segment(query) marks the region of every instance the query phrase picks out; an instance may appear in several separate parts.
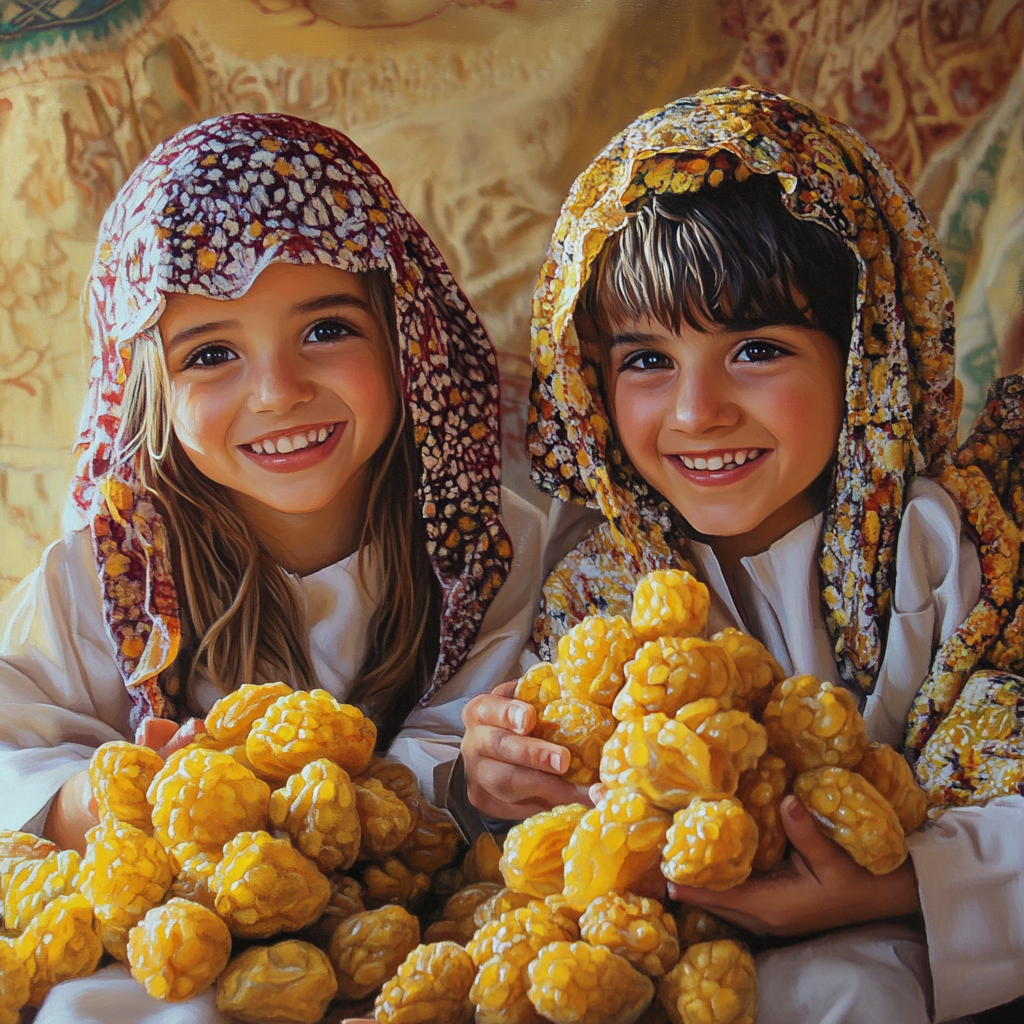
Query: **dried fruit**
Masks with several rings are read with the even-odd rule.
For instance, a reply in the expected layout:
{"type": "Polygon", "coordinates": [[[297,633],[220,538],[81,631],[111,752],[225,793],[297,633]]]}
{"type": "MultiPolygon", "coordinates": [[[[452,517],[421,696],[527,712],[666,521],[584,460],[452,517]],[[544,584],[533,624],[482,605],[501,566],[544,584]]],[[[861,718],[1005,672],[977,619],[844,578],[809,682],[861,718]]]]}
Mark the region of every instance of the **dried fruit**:
{"type": "Polygon", "coordinates": [[[226,753],[197,749],[170,758],[151,783],[147,796],[153,806],[152,817],[155,835],[166,848],[189,841],[208,846],[222,845],[239,832],[258,829],[266,823],[269,807],[270,787],[226,753]]]}
{"type": "Polygon", "coordinates": [[[313,945],[299,940],[289,939],[270,946],[255,946],[232,959],[217,981],[217,1008],[251,1024],[269,1024],[276,1021],[285,1024],[315,1024],[322,1019],[337,990],[337,981],[328,957],[313,945]]]}
{"type": "Polygon", "coordinates": [[[561,697],[557,667],[547,662],[539,662],[529,668],[519,680],[514,693],[515,699],[531,704],[539,717],[544,708],[553,701],[561,697]]]}
{"type": "Polygon", "coordinates": [[[338,998],[345,1000],[362,999],[377,989],[394,974],[400,964],[419,943],[419,921],[400,906],[386,906],[354,915],[338,926],[330,945],[329,955],[336,972],[338,983],[338,998]]]}
{"type": "Polygon", "coordinates": [[[690,728],[707,744],[711,757],[710,763],[713,788],[719,793],[734,794],[741,773],[754,767],[767,748],[766,730],[748,714],[737,709],[723,709],[717,698],[705,698],[683,706],[676,715],[676,720],[690,728]]]}
{"type": "Polygon", "coordinates": [[[662,979],[658,987],[658,995],[674,1024],[753,1024],[758,998],[758,987],[755,964],[748,951],[733,941],[720,940],[695,944],[687,950],[677,966],[662,979]]]}
{"type": "Polygon", "coordinates": [[[187,1000],[206,990],[229,963],[231,948],[231,937],[226,925],[216,914],[199,904],[175,897],[162,905],[151,909],[130,932],[128,943],[128,959],[133,977],[143,985],[150,996],[172,1002],[187,1000]]]}
{"type": "Polygon", "coordinates": [[[499,867],[506,884],[511,888],[538,898],[562,891],[564,883],[563,851],[587,809],[583,804],[557,805],[552,810],[534,815],[510,830],[505,841],[503,854],[499,862],[499,867]]]}
{"type": "Polygon", "coordinates": [[[0,898],[5,892],[13,869],[22,861],[28,859],[42,859],[50,854],[59,852],[59,847],[51,841],[37,837],[31,834],[13,830],[0,830],[0,898]]]}
{"type": "Polygon", "coordinates": [[[420,793],[418,780],[412,770],[396,759],[374,756],[362,771],[359,778],[376,778],[401,799],[420,798],[420,793]]]}
{"type": "Polygon", "coordinates": [[[462,836],[452,816],[446,811],[432,805],[420,795],[402,797],[412,817],[412,828],[402,844],[395,853],[405,864],[417,871],[432,874],[454,861],[463,845],[462,836]]]}
{"type": "Polygon", "coordinates": [[[157,840],[138,829],[115,818],[106,818],[86,833],[87,851],[81,863],[80,889],[93,907],[106,950],[119,959],[126,960],[129,929],[145,914],[162,900],[172,882],[172,868],[166,852],[157,840]]]}
{"type": "Polygon", "coordinates": [[[570,767],[561,775],[565,781],[575,785],[589,785],[597,780],[603,746],[615,730],[616,722],[608,708],[592,702],[568,698],[561,698],[552,702],[543,709],[532,734],[551,743],[559,744],[567,748],[570,755],[570,767]]]}
{"type": "Polygon", "coordinates": [[[210,737],[227,745],[244,744],[254,723],[264,716],[269,707],[277,700],[290,694],[292,690],[284,681],[264,684],[243,684],[217,701],[206,715],[205,722],[206,732],[210,737]]]}
{"type": "Polygon", "coordinates": [[[465,943],[471,939],[477,927],[474,920],[475,912],[479,906],[494,896],[503,888],[500,884],[492,882],[476,882],[464,887],[450,897],[445,906],[442,921],[430,925],[427,931],[430,941],[437,941],[434,936],[442,933],[446,934],[454,941],[465,943]],[[446,922],[453,928],[442,929],[435,927],[446,922]]]}
{"type": "Polygon", "coordinates": [[[325,690],[315,689],[311,691],[293,691],[277,700],[254,722],[246,740],[246,750],[250,761],[262,775],[281,781],[298,772],[311,761],[326,758],[336,763],[352,776],[358,775],[369,762],[376,739],[376,726],[353,705],[341,704],[325,690]]]}
{"type": "Polygon", "coordinates": [[[758,842],[757,825],[736,799],[705,800],[698,798],[675,814],[662,856],[662,873],[674,883],[720,891],[738,885],[748,877],[758,842]]]}
{"type": "Polygon", "coordinates": [[[601,781],[610,788],[623,787],[639,791],[656,806],[666,810],[675,810],[686,805],[695,795],[705,795],[715,791],[711,771],[711,752],[702,738],[685,725],[661,713],[652,713],[628,719],[620,723],[603,748],[600,770],[601,781]]]}
{"type": "Polygon", "coordinates": [[[644,644],[627,666],[625,683],[612,705],[613,716],[620,721],[646,713],[661,712],[672,717],[684,705],[705,697],[718,697],[723,708],[731,706],[730,702],[741,686],[740,678],[727,652],[717,644],[694,637],[681,639],[664,637],[644,644]]]}
{"type": "Polygon", "coordinates": [[[264,831],[240,832],[225,846],[223,859],[217,866],[210,881],[210,887],[215,895],[215,909],[234,934],[243,938],[264,938],[282,930],[293,931],[309,925],[321,915],[331,896],[331,886],[312,861],[294,849],[288,840],[274,838],[264,831]]]}
{"type": "Polygon", "coordinates": [[[282,787],[272,792],[269,807],[270,820],[275,827],[287,833],[298,850],[315,861],[324,874],[351,867],[360,849],[361,827],[354,786],[345,770],[323,757],[305,765],[299,773],[292,775],[282,787]]]}
{"type": "Polygon", "coordinates": [[[853,771],[844,768],[828,767],[802,773],[795,778],[793,790],[826,835],[842,846],[858,864],[876,874],[885,874],[894,870],[906,859],[908,851],[902,827],[894,810],[867,780],[853,771]]]}
{"type": "Polygon", "coordinates": [[[813,675],[798,675],[786,679],[776,687],[762,717],[762,722],[767,731],[769,748],[784,759],[788,766],[798,773],[825,766],[854,767],[867,749],[868,740],[865,728],[854,698],[848,691],[829,682],[819,682],[813,675]]]}
{"type": "Polygon", "coordinates": [[[412,816],[408,806],[379,780],[374,778],[366,778],[355,783],[356,804],[361,826],[361,839],[358,859],[380,859],[394,852],[405,840],[412,828],[412,816]]]}
{"type": "Polygon", "coordinates": [[[494,956],[506,957],[510,947],[523,942],[528,943],[535,953],[543,946],[555,941],[572,941],[578,937],[578,930],[563,917],[540,902],[531,905],[509,910],[480,927],[465,948],[477,968],[494,956]]]}
{"type": "Polygon", "coordinates": [[[15,951],[27,969],[30,989],[27,1006],[39,1006],[53,986],[63,981],[89,975],[95,971],[103,952],[102,944],[96,929],[93,912],[85,896],[76,893],[55,898],[35,917],[14,943],[15,951]]]}
{"type": "Polygon", "coordinates": [[[303,937],[326,950],[338,925],[356,913],[362,913],[366,908],[362,899],[362,888],[357,880],[348,876],[336,875],[330,879],[331,897],[322,915],[311,925],[304,930],[303,937]]]}
{"type": "Polygon", "coordinates": [[[651,980],[635,969],[628,961],[600,946],[592,947],[583,942],[556,942],[544,947],[528,968],[530,983],[528,995],[536,1010],[544,1017],[559,1024],[575,1024],[584,1020],[589,1024],[633,1024],[650,1002],[655,990],[651,980]]]}
{"type": "Polygon", "coordinates": [[[9,940],[0,939],[0,1024],[18,1024],[21,1009],[28,1001],[30,992],[29,975],[27,968],[15,951],[13,943],[9,940]]]}
{"type": "Polygon", "coordinates": [[[535,952],[529,943],[520,943],[506,951],[505,956],[495,956],[486,961],[479,967],[470,994],[470,1000],[476,1008],[475,1024],[544,1024],[544,1018],[538,1015],[528,996],[529,980],[527,969],[535,957],[535,952]]]}
{"type": "Polygon", "coordinates": [[[451,1024],[467,1024],[473,1018],[473,1007],[468,998],[476,971],[466,951],[452,941],[416,946],[399,966],[396,974],[384,987],[375,1002],[375,1020],[380,1024],[418,1024],[435,1021],[451,1024]]]}
{"type": "Polygon", "coordinates": [[[474,842],[463,860],[463,871],[466,884],[482,881],[504,883],[499,864],[505,839],[504,835],[495,836],[488,832],[483,832],[474,842]]]}
{"type": "Polygon", "coordinates": [[[222,848],[207,848],[194,843],[178,844],[167,851],[174,877],[167,895],[191,900],[213,910],[215,906],[215,897],[210,887],[210,882],[217,866],[223,858],[222,848]]]}
{"type": "Polygon", "coordinates": [[[582,911],[594,899],[613,891],[623,893],[633,890],[657,863],[671,819],[667,813],[654,807],[642,795],[626,790],[612,790],[597,805],[582,816],[564,852],[564,896],[570,905],[582,911]]]}
{"type": "Polygon", "coordinates": [[[787,842],[787,838],[780,816],[780,804],[787,791],[792,774],[782,759],[774,754],[765,752],[759,760],[756,766],[741,775],[736,793],[737,798],[755,821],[758,831],[758,846],[751,865],[755,871],[767,871],[783,858],[787,842]]]}
{"type": "Polygon", "coordinates": [[[124,741],[107,742],[97,748],[89,762],[88,772],[92,793],[97,802],[99,818],[114,817],[147,833],[152,834],[151,806],[147,798],[147,791],[154,777],[164,766],[164,760],[153,749],[124,741]]]}
{"type": "Polygon", "coordinates": [[[507,911],[513,910],[526,906],[534,901],[534,897],[522,892],[517,891],[509,887],[505,887],[477,907],[472,918],[477,930],[489,922],[498,918],[507,911]]]}
{"type": "Polygon", "coordinates": [[[580,919],[580,937],[592,945],[600,945],[625,958],[636,968],[651,977],[661,976],[678,961],[680,954],[676,923],[660,902],[642,896],[610,894],[594,899],[580,919]]]}
{"type": "Polygon", "coordinates": [[[4,895],[3,910],[3,920],[6,928],[18,931],[24,930],[33,917],[55,898],[75,892],[81,857],[74,849],[53,853],[40,860],[28,859],[17,864],[12,872],[4,895]]]}
{"type": "Polygon", "coordinates": [[[710,606],[710,595],[707,587],[684,570],[673,569],[652,571],[639,581],[634,591],[630,623],[636,635],[646,641],[655,640],[661,637],[693,637],[703,635],[710,606]]]}
{"type": "Polygon", "coordinates": [[[866,779],[894,809],[905,833],[912,832],[923,824],[927,816],[928,802],[927,796],[917,783],[912,770],[906,759],[890,746],[872,742],[854,770],[866,779]]]}
{"type": "Polygon", "coordinates": [[[394,904],[404,906],[413,906],[430,889],[430,875],[412,870],[396,857],[386,857],[382,862],[371,864],[362,871],[362,882],[364,899],[367,907],[377,907],[386,904],[394,904]]]}
{"type": "Polygon", "coordinates": [[[785,672],[768,650],[755,638],[730,626],[711,637],[711,641],[718,644],[730,655],[741,681],[740,689],[734,700],[734,706],[760,717],[774,689],[785,677],[785,672]]]}
{"type": "Polygon", "coordinates": [[[706,911],[696,907],[682,906],[676,918],[676,921],[680,943],[683,949],[699,943],[734,937],[735,930],[725,922],[706,911]]]}
{"type": "Polygon", "coordinates": [[[558,676],[559,688],[562,696],[610,707],[624,682],[623,669],[626,663],[633,658],[641,642],[624,618],[618,616],[610,618],[593,615],[585,617],[558,640],[558,676]]]}

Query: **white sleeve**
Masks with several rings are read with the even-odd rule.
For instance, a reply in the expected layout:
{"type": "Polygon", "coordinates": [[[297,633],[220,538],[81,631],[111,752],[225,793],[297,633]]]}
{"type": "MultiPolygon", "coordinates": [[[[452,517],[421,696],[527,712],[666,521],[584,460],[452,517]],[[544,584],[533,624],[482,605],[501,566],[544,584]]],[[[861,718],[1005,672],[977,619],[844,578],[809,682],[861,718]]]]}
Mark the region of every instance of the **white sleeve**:
{"type": "Polygon", "coordinates": [[[435,792],[434,779],[435,767],[453,762],[458,756],[463,733],[462,709],[470,698],[520,675],[519,658],[531,635],[542,582],[542,564],[544,545],[544,514],[506,489],[503,494],[502,520],[513,544],[513,563],[511,573],[486,613],[479,635],[465,663],[425,706],[419,706],[410,714],[389,749],[389,754],[398,758],[417,774],[423,794],[433,803],[443,805],[445,792],[435,792]]]}
{"type": "Polygon", "coordinates": [[[95,748],[106,741],[127,738],[130,700],[114,659],[112,646],[103,625],[101,593],[92,558],[91,537],[83,530],[51,545],[44,554],[40,567],[23,581],[0,607],[0,781],[4,789],[0,805],[0,829],[20,829],[29,822],[38,823],[39,815],[70,775],[83,768],[95,748]]]}
{"type": "Polygon", "coordinates": [[[935,1019],[943,1022],[1011,1001],[1024,993],[1024,796],[1010,796],[996,799],[982,807],[953,808],[907,838],[917,877],[934,989],[935,1019]]]}

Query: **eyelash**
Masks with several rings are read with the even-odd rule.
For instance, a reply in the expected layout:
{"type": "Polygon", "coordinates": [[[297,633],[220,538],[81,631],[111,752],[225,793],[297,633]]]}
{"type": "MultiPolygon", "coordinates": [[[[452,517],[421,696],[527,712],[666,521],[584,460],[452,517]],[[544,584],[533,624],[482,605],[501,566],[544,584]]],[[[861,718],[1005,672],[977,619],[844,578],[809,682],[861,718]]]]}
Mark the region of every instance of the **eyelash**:
{"type": "Polygon", "coordinates": [[[671,363],[670,357],[652,350],[637,350],[626,355],[620,364],[619,371],[634,370],[645,372],[669,368],[665,365],[657,366],[645,366],[640,364],[647,359],[656,359],[671,363]]]}
{"type": "MultiPolygon", "coordinates": [[[[343,338],[352,336],[360,333],[356,327],[342,319],[335,317],[329,317],[317,321],[307,330],[304,336],[304,340],[311,344],[330,344],[343,338]],[[327,325],[332,325],[339,329],[332,338],[318,340],[312,337],[315,331],[327,325]]],[[[214,342],[201,345],[191,352],[186,358],[183,364],[183,370],[197,365],[202,369],[208,369],[212,366],[199,362],[207,355],[216,352],[228,353],[229,358],[216,361],[213,366],[218,366],[238,358],[237,354],[232,351],[228,346],[222,343],[214,342]]]]}

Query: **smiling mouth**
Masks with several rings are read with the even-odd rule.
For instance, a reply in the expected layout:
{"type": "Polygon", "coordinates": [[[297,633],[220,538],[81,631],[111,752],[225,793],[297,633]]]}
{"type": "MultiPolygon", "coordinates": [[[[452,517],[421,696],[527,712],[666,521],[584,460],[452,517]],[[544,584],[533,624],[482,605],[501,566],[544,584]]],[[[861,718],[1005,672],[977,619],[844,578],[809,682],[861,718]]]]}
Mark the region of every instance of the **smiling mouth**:
{"type": "Polygon", "coordinates": [[[727,471],[739,468],[760,458],[767,453],[767,449],[755,448],[744,448],[735,450],[718,452],[701,456],[679,455],[671,456],[680,462],[686,469],[695,471],[714,472],[727,471]]]}
{"type": "Polygon", "coordinates": [[[287,454],[309,448],[316,447],[326,442],[334,433],[338,424],[329,425],[277,436],[238,446],[259,455],[287,454]]]}

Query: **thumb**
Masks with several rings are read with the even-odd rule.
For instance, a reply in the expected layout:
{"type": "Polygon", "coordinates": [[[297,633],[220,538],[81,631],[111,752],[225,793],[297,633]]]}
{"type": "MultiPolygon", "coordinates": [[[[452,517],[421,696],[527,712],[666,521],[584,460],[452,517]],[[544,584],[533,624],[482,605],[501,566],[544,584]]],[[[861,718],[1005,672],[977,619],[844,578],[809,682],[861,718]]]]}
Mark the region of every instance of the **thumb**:
{"type": "Polygon", "coordinates": [[[821,830],[812,816],[797,797],[791,794],[784,798],[780,805],[780,814],[785,832],[792,845],[811,866],[834,855],[835,845],[821,830]]]}

